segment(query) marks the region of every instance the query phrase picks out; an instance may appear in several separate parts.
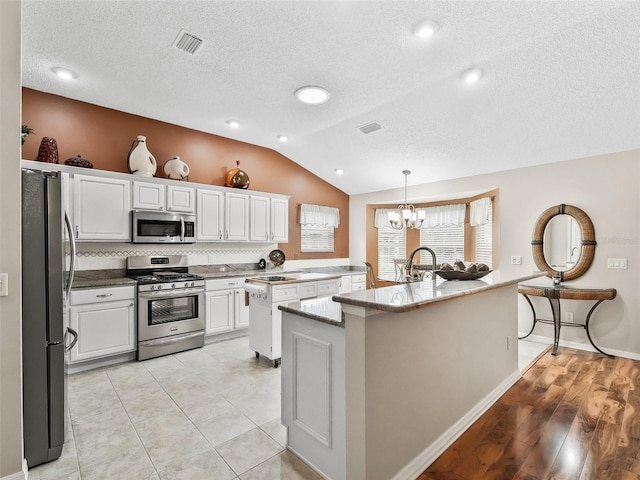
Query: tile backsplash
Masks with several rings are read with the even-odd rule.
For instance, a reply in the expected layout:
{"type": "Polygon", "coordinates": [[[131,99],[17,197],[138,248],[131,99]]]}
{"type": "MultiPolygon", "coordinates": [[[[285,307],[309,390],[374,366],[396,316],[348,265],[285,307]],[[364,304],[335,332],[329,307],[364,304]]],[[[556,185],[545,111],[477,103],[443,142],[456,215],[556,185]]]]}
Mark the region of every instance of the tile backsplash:
{"type": "MultiPolygon", "coordinates": [[[[78,242],[77,246],[76,259],[76,270],[126,269],[126,259],[130,256],[147,255],[188,255],[190,265],[226,264],[246,263],[256,263],[262,258],[268,259],[269,252],[277,248],[277,244],[228,244],[205,243],[172,245],[150,244],[104,243],[86,243],[78,242]]],[[[68,248],[67,250],[67,263],[68,261],[68,248]]]]}

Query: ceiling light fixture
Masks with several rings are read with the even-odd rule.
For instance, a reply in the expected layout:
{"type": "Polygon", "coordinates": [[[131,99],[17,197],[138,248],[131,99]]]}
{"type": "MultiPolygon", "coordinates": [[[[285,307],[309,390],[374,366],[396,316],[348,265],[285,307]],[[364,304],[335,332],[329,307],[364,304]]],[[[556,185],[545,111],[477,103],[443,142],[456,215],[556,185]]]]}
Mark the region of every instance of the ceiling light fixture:
{"type": "Polygon", "coordinates": [[[52,67],[52,72],[56,74],[59,78],[66,80],[70,80],[76,78],[77,78],[77,74],[74,72],[70,70],[60,67],[54,67],[53,69],[52,67]]]}
{"type": "Polygon", "coordinates": [[[337,175],[342,175],[344,173],[343,169],[339,168],[335,168],[334,170],[337,175]]]}
{"type": "Polygon", "coordinates": [[[229,127],[234,128],[238,128],[240,125],[238,121],[234,120],[227,120],[226,122],[229,127]]]}
{"type": "Polygon", "coordinates": [[[426,39],[430,37],[438,30],[439,26],[435,21],[430,20],[426,20],[421,22],[414,26],[413,31],[413,35],[417,37],[422,39],[426,39]]]}
{"type": "Polygon", "coordinates": [[[471,84],[475,83],[482,77],[483,73],[481,69],[475,67],[468,70],[463,73],[463,79],[467,84],[471,84]]]}
{"type": "Polygon", "coordinates": [[[399,230],[404,228],[409,229],[419,229],[424,221],[425,217],[425,213],[423,210],[418,212],[415,211],[415,207],[407,202],[407,184],[408,176],[412,172],[404,169],[402,173],[405,175],[405,203],[397,207],[397,211],[392,211],[388,213],[388,219],[392,228],[399,230]]]}
{"type": "Polygon", "coordinates": [[[319,104],[323,103],[327,101],[329,97],[329,92],[325,88],[318,86],[305,86],[296,90],[295,93],[296,98],[300,101],[307,104],[319,104]]]}
{"type": "Polygon", "coordinates": [[[278,135],[277,138],[282,142],[286,142],[288,141],[288,137],[285,135],[278,135]]]}

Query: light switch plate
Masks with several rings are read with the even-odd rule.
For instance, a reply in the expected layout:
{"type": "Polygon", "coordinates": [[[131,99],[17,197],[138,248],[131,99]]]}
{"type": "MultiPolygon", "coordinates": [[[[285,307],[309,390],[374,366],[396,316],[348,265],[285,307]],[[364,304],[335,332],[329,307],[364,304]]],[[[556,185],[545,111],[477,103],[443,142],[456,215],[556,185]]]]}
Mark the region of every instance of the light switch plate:
{"type": "Polygon", "coordinates": [[[627,269],[627,259],[625,258],[608,258],[607,261],[607,268],[610,269],[627,269]]]}
{"type": "Polygon", "coordinates": [[[8,273],[0,273],[0,296],[8,296],[8,273]]]}
{"type": "Polygon", "coordinates": [[[522,257],[520,256],[511,256],[511,264],[514,265],[521,265],[522,263],[522,257]]]}

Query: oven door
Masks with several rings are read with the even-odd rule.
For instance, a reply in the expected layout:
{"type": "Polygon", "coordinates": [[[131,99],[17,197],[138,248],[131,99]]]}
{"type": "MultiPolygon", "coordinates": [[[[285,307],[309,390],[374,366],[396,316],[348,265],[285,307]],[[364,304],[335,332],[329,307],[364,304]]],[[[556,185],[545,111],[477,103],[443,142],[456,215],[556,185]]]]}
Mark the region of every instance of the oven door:
{"type": "Polygon", "coordinates": [[[200,288],[182,289],[178,291],[170,291],[138,292],[138,342],[196,331],[204,330],[204,289],[200,288]]]}

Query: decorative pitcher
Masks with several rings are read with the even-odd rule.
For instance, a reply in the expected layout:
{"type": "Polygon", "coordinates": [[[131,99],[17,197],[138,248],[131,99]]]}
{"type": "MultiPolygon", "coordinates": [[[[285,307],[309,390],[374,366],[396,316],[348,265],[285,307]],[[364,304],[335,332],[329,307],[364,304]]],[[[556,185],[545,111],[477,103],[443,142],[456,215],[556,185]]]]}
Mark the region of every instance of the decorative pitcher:
{"type": "Polygon", "coordinates": [[[177,156],[165,162],[163,169],[165,174],[168,178],[181,180],[188,176],[190,171],[189,167],[186,163],[181,160],[179,156],[177,156]]]}
{"type": "Polygon", "coordinates": [[[129,173],[143,176],[152,177],[156,175],[157,163],[154,157],[148,150],[145,136],[138,136],[136,141],[134,141],[128,155],[127,162],[127,166],[129,173]]]}

